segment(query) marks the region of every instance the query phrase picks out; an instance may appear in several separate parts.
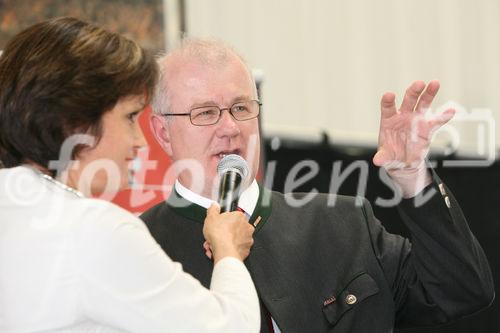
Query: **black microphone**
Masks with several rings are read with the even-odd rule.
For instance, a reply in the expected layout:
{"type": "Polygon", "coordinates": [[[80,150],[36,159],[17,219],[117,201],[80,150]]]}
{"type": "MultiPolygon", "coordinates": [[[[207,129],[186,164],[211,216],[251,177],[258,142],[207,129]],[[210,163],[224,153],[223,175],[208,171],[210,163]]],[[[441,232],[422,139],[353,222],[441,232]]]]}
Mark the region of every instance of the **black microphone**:
{"type": "Polygon", "coordinates": [[[237,154],[230,154],[221,159],[217,168],[220,178],[219,195],[219,199],[218,201],[221,208],[220,213],[234,211],[237,209],[238,202],[241,192],[241,185],[248,175],[248,166],[245,160],[237,154]]]}

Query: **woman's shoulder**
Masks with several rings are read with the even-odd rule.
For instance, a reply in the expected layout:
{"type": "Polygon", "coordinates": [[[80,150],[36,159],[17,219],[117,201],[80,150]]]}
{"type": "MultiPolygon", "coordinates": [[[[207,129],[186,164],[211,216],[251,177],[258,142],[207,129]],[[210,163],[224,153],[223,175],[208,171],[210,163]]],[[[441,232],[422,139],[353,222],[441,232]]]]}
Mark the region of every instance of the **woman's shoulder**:
{"type": "Polygon", "coordinates": [[[111,202],[105,200],[92,198],[80,198],[82,199],[72,201],[72,205],[79,211],[82,218],[84,220],[88,223],[99,223],[113,226],[117,226],[121,224],[133,223],[134,224],[139,223],[143,224],[141,220],[130,212],[119,206],[111,202]]]}
{"type": "Polygon", "coordinates": [[[149,234],[147,228],[139,218],[126,210],[110,202],[104,200],[87,198],[73,201],[72,205],[78,210],[78,217],[75,218],[72,228],[73,235],[77,248],[82,248],[88,252],[90,246],[96,251],[104,251],[111,246],[125,242],[128,243],[132,239],[137,242],[137,237],[143,238],[149,234]]]}

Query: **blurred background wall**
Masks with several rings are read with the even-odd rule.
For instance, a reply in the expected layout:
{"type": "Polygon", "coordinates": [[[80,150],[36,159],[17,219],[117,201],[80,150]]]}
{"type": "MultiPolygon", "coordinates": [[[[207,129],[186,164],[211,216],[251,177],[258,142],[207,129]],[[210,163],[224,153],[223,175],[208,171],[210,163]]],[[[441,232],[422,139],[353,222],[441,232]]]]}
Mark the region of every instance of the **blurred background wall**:
{"type": "Polygon", "coordinates": [[[163,0],[34,0],[0,0],[0,50],[4,47],[7,40],[15,34],[33,24],[49,18],[61,16],[72,16],[91,21],[99,24],[112,31],[123,34],[140,42],[141,46],[151,49],[163,49],[165,45],[163,18],[163,0]]]}
{"type": "MultiPolygon", "coordinates": [[[[434,104],[435,109],[450,101],[458,103],[469,111],[485,108],[491,110],[493,119],[500,120],[500,11],[500,2],[496,0],[377,0],[255,0],[251,1],[239,0],[185,0],[185,25],[187,34],[197,36],[214,36],[225,40],[236,46],[254,68],[261,69],[264,76],[263,95],[266,110],[262,119],[264,133],[296,137],[317,138],[319,133],[326,132],[334,143],[376,144],[379,121],[379,103],[382,93],[389,90],[401,97],[409,84],[416,79],[427,81],[436,78],[442,82],[442,88],[434,104]]],[[[460,153],[477,152],[474,128],[462,124],[460,153]]],[[[450,143],[447,137],[435,142],[436,149],[450,143]]],[[[495,144],[500,144],[500,135],[496,135],[495,144]]]]}

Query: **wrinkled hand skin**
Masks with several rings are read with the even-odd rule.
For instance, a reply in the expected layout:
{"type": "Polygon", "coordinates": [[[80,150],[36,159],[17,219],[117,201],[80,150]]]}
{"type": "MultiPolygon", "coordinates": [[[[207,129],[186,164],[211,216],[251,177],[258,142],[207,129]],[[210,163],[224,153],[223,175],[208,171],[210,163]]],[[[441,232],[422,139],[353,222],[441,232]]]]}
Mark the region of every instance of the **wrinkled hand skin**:
{"type": "Polygon", "coordinates": [[[395,93],[387,92],[381,98],[381,118],[378,145],[378,149],[373,159],[373,163],[377,166],[385,168],[393,179],[403,178],[417,174],[426,168],[425,161],[430,146],[433,133],[451,119],[455,113],[455,109],[449,109],[438,115],[433,115],[429,112],[432,102],[440,87],[439,81],[433,80],[426,85],[424,81],[414,81],[407,90],[399,109],[395,106],[395,93]]]}

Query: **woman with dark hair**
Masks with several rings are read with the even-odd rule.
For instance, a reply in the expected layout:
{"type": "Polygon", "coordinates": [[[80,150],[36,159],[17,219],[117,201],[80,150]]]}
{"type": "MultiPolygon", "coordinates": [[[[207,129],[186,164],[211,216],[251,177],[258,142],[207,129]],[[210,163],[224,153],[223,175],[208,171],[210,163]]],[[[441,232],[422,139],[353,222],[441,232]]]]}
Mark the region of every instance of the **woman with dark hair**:
{"type": "Polygon", "coordinates": [[[0,172],[0,332],[7,332],[183,332],[257,332],[260,327],[258,301],[251,279],[242,261],[248,256],[252,241],[253,228],[239,212],[220,214],[214,205],[208,211],[204,227],[207,254],[212,256],[215,264],[210,290],[204,289],[197,280],[182,271],[180,264],[172,262],[155,242],[142,222],[130,213],[108,202],[90,198],[95,195],[124,188],[128,183],[128,166],[145,142],[137,118],[148,103],[157,79],[157,65],[154,58],[132,41],[89,23],[72,18],[59,18],[37,24],[21,32],[9,42],[0,58],[0,159],[4,167],[0,172]]]}

